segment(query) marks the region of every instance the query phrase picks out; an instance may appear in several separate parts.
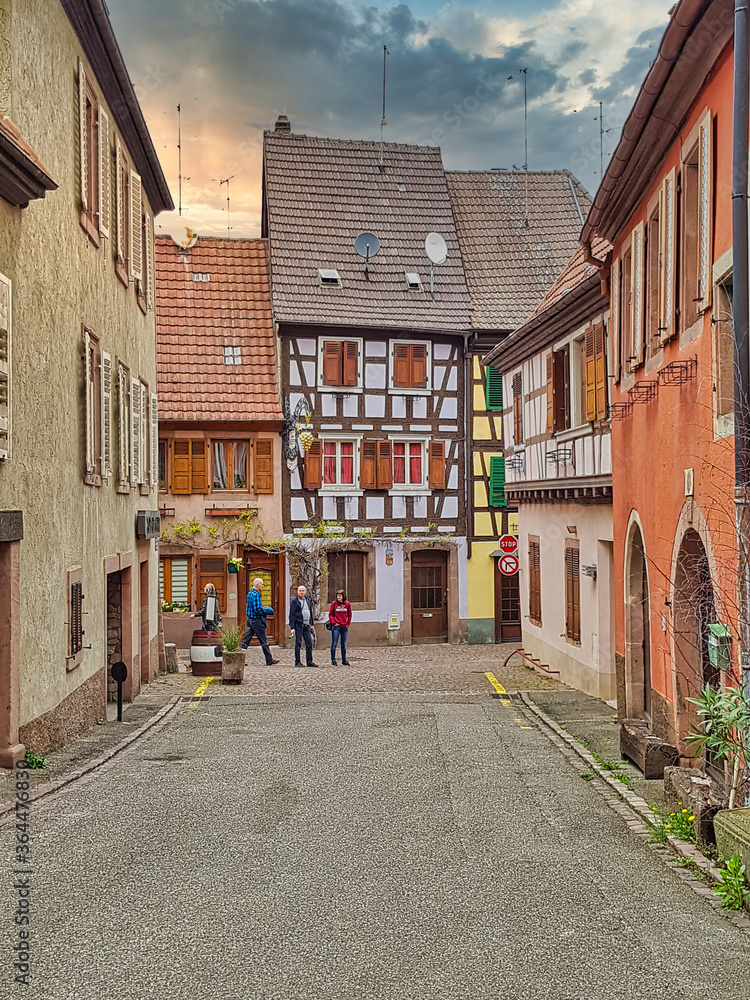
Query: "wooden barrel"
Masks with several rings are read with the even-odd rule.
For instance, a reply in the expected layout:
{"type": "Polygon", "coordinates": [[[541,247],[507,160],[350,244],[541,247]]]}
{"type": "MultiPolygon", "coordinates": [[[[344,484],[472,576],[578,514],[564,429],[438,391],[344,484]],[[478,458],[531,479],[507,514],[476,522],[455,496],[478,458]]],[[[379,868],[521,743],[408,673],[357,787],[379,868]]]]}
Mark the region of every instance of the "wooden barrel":
{"type": "Polygon", "coordinates": [[[217,646],[221,647],[221,638],[218,632],[199,630],[193,632],[190,650],[190,656],[192,672],[196,676],[222,676],[222,657],[220,652],[218,656],[215,651],[217,646]]]}

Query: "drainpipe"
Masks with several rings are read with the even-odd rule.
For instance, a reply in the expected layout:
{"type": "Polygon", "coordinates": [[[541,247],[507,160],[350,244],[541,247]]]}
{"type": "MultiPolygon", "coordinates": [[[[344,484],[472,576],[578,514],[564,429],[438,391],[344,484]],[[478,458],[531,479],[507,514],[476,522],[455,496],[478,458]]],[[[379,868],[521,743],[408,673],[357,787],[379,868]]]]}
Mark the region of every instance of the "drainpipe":
{"type": "Polygon", "coordinates": [[[748,161],[750,106],[748,62],[748,13],[747,0],[735,0],[734,22],[733,149],[732,201],[733,252],[733,309],[735,392],[735,505],[738,548],[738,582],[740,646],[743,690],[750,699],[750,565],[746,543],[750,536],[750,442],[747,437],[750,426],[750,345],[748,337],[750,321],[748,258],[748,161]]]}

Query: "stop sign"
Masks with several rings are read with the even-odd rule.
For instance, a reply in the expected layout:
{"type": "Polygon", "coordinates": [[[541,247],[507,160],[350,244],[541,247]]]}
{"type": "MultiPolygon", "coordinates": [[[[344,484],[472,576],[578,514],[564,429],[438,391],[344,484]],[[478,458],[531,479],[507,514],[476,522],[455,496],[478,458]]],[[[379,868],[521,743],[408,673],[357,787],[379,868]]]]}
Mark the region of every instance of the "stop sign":
{"type": "Polygon", "coordinates": [[[515,553],[518,547],[518,540],[515,535],[505,534],[499,540],[498,547],[503,553],[510,554],[515,553]]]}

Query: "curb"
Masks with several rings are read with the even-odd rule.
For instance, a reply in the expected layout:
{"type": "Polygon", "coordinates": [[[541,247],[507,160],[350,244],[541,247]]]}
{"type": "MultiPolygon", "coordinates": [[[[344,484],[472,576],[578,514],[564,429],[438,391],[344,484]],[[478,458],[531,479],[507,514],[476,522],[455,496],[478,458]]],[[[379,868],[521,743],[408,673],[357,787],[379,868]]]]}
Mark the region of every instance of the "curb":
{"type": "MultiPolygon", "coordinates": [[[[601,767],[591,753],[568,732],[559,725],[534,703],[527,691],[519,691],[518,694],[527,709],[593,771],[602,782],[639,817],[641,821],[650,827],[658,826],[658,819],[643,798],[637,795],[601,767]]],[[[695,845],[668,835],[666,843],[675,854],[690,861],[715,883],[721,883],[721,872],[695,845]]],[[[723,914],[744,930],[750,930],[750,917],[732,911],[722,910],[723,914]]],[[[702,895],[714,896],[711,890],[696,880],[695,890],[702,895]]]]}
{"type": "MultiPolygon", "coordinates": [[[[56,793],[62,789],[96,770],[152,730],[163,723],[181,707],[181,697],[174,697],[150,719],[120,742],[106,751],[101,755],[62,777],[50,782],[30,794],[28,802],[33,803],[56,793]]],[[[16,810],[16,803],[0,812],[0,826],[4,825],[10,820],[15,818],[16,810]]]]}

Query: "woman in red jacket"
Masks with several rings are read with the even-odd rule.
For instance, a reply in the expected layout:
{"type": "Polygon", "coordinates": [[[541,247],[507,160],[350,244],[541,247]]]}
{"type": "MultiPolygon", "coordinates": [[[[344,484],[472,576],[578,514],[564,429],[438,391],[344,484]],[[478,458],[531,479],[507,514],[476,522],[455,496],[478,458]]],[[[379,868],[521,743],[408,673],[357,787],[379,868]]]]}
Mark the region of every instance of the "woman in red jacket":
{"type": "Polygon", "coordinates": [[[332,625],[331,664],[336,667],[336,648],[340,636],[341,642],[342,665],[349,665],[346,655],[346,646],[348,630],[352,617],[351,605],[346,599],[346,593],[342,590],[338,590],[335,599],[331,604],[329,610],[329,620],[332,625]]]}

